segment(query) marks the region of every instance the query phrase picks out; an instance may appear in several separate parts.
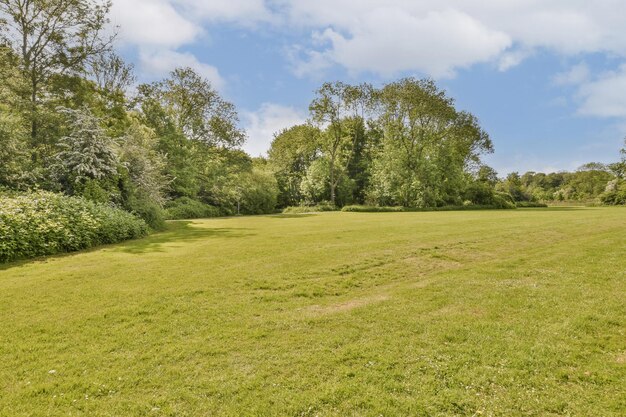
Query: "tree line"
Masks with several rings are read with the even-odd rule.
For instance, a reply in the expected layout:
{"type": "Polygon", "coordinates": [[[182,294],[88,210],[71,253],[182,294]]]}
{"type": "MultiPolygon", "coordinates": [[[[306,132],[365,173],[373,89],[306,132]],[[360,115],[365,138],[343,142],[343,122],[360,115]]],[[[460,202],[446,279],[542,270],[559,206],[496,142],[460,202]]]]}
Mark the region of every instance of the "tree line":
{"type": "Polygon", "coordinates": [[[41,189],[113,205],[138,215],[156,228],[167,218],[269,213],[288,206],[326,203],[332,207],[353,204],[416,207],[467,205],[503,207],[518,201],[587,199],[602,196],[605,202],[616,204],[624,199],[624,161],[608,166],[591,166],[574,173],[510,175],[499,180],[495,171],[480,160],[483,155],[493,152],[493,144],[476,117],[455,107],[453,100],[431,80],[405,78],[377,88],[369,84],[323,83],[311,100],[309,122],[276,133],[267,157],[251,157],[240,149],[247,138],[234,105],[223,98],[209,82],[191,68],[176,68],[164,80],[136,85],[133,67],[114,53],[115,33],[109,29],[110,1],[80,0],[0,0],[0,189],[12,192],[41,189]]]}

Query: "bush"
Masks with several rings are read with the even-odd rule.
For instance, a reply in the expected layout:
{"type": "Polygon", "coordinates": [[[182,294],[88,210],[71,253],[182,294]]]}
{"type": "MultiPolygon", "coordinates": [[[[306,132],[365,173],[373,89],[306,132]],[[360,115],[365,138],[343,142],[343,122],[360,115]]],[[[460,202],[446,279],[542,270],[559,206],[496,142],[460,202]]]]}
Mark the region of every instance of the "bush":
{"type": "Polygon", "coordinates": [[[352,205],[343,207],[342,211],[345,212],[421,212],[444,211],[482,210],[505,209],[514,209],[516,206],[509,206],[503,207],[492,205],[472,205],[450,206],[419,208],[396,206],[374,206],[352,205]]]}
{"type": "Polygon", "coordinates": [[[338,211],[339,209],[335,206],[328,202],[324,202],[313,206],[295,206],[287,207],[283,209],[283,213],[294,214],[314,212],[338,211]]]}
{"type": "Polygon", "coordinates": [[[279,190],[276,180],[273,174],[259,169],[254,168],[252,172],[244,176],[241,180],[242,190],[240,212],[243,214],[266,214],[275,212],[279,190]]]}
{"type": "Polygon", "coordinates": [[[354,205],[349,205],[351,206],[346,206],[342,208],[342,212],[399,212],[410,211],[407,208],[399,206],[376,206],[354,205]]]}
{"type": "Polygon", "coordinates": [[[145,221],[152,230],[165,230],[165,211],[158,205],[152,201],[136,198],[132,198],[126,203],[125,208],[145,221]]]}
{"type": "Polygon", "coordinates": [[[79,198],[46,192],[35,192],[21,195],[8,195],[0,196],[0,263],[16,259],[80,250],[100,244],[114,243],[144,236],[148,233],[149,229],[144,221],[125,211],[79,198]]]}
{"type": "Polygon", "coordinates": [[[217,217],[228,214],[213,206],[208,205],[196,200],[194,200],[188,197],[181,197],[166,204],[166,217],[173,220],[217,217]]]}
{"type": "Polygon", "coordinates": [[[626,205],[626,181],[613,180],[608,184],[604,193],[600,197],[601,203],[608,205],[626,205]]]}

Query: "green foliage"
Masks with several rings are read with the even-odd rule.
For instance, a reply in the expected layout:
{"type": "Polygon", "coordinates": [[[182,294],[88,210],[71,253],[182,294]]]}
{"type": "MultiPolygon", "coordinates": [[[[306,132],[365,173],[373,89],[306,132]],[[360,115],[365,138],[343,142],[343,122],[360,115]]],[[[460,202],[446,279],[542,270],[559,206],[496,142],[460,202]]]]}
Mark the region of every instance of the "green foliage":
{"type": "Polygon", "coordinates": [[[310,125],[306,124],[293,126],[278,133],[272,142],[269,152],[269,164],[276,178],[279,191],[277,203],[279,207],[284,207],[297,204],[304,199],[301,190],[301,183],[310,166],[319,155],[319,137],[322,133],[320,129],[310,125]]]}
{"type": "Polygon", "coordinates": [[[601,194],[600,198],[603,204],[610,205],[626,205],[626,180],[622,179],[614,179],[608,183],[604,193],[601,194]]]}
{"type": "Polygon", "coordinates": [[[381,212],[420,212],[443,211],[453,211],[476,210],[510,209],[516,208],[514,204],[509,203],[501,205],[496,205],[472,204],[470,201],[469,204],[454,206],[426,207],[414,207],[392,206],[379,206],[357,205],[344,206],[341,211],[346,212],[372,212],[376,213],[381,212]]]}
{"type": "Polygon", "coordinates": [[[302,206],[295,206],[287,207],[283,209],[283,213],[288,214],[300,214],[314,212],[324,212],[337,211],[340,209],[336,206],[335,206],[330,202],[324,202],[309,206],[304,205],[302,206]]]}
{"type": "Polygon", "coordinates": [[[164,230],[165,226],[166,212],[161,206],[148,199],[139,198],[132,196],[125,202],[125,209],[139,217],[145,221],[151,229],[157,231],[164,230]]]}
{"type": "Polygon", "coordinates": [[[23,110],[23,115],[28,121],[33,160],[38,164],[37,168],[42,176],[46,175],[46,161],[50,156],[51,148],[59,137],[59,118],[54,109],[65,101],[76,99],[76,84],[81,85],[89,83],[77,74],[85,74],[89,60],[110,50],[115,33],[110,30],[108,16],[112,2],[105,0],[49,0],[43,1],[1,0],[0,5],[0,15],[5,19],[1,22],[8,34],[5,38],[6,45],[19,57],[18,63],[21,74],[28,80],[20,95],[23,101],[29,104],[23,110]],[[64,85],[60,89],[55,85],[60,79],[64,85]]]}
{"type": "Polygon", "coordinates": [[[25,188],[33,181],[29,172],[28,131],[28,125],[24,114],[25,102],[21,96],[25,88],[26,82],[18,68],[18,59],[14,53],[0,44],[0,93],[0,186],[18,189],[25,188]]]}
{"type": "MultiPolygon", "coordinates": [[[[65,108],[58,110],[67,115],[70,125],[70,133],[61,139],[58,146],[60,150],[56,153],[54,169],[64,191],[73,194],[80,190],[89,182],[111,179],[118,174],[118,158],[114,148],[114,143],[100,126],[100,120],[96,117],[86,108],[75,110],[65,108]]],[[[99,197],[99,189],[95,191],[99,197]]]]}
{"type": "Polygon", "coordinates": [[[165,118],[166,123],[171,124],[177,132],[182,133],[187,139],[199,142],[211,147],[221,146],[226,147],[233,147],[241,145],[245,140],[245,132],[238,127],[239,119],[234,105],[224,100],[211,85],[209,81],[190,68],[178,68],[171,72],[169,78],[152,84],[144,84],[139,86],[138,90],[140,94],[139,100],[144,112],[153,111],[157,108],[161,118],[165,118]]]}
{"type": "Polygon", "coordinates": [[[138,194],[143,198],[161,206],[166,200],[165,194],[170,181],[165,171],[166,165],[166,156],[158,151],[158,139],[155,132],[141,123],[137,115],[133,114],[129,117],[130,125],[121,140],[118,157],[122,165],[127,172],[134,187],[133,193],[138,194]]]}
{"type": "Polygon", "coordinates": [[[341,211],[346,212],[370,212],[374,213],[391,212],[404,212],[409,210],[405,207],[397,206],[392,207],[390,206],[378,206],[356,205],[349,205],[343,207],[341,211]]]}
{"type": "Polygon", "coordinates": [[[216,207],[208,205],[188,197],[181,197],[167,203],[165,207],[165,214],[168,219],[191,219],[217,217],[226,214],[216,207]]]}
{"type": "Polygon", "coordinates": [[[0,104],[0,186],[10,187],[17,189],[22,188],[29,183],[27,170],[28,164],[28,153],[26,143],[26,130],[19,116],[10,111],[4,104],[0,104]]]}
{"type": "Polygon", "coordinates": [[[319,147],[323,156],[327,161],[327,181],[330,193],[330,201],[334,206],[337,202],[336,190],[344,178],[356,153],[360,151],[359,136],[362,136],[362,130],[366,114],[374,107],[376,92],[371,85],[366,83],[356,86],[349,85],[341,82],[327,83],[322,85],[316,92],[316,96],[309,106],[312,120],[320,126],[327,125],[326,129],[319,137],[319,147]]]}
{"type": "Polygon", "coordinates": [[[468,202],[470,204],[468,205],[491,206],[498,208],[511,208],[515,206],[515,200],[508,192],[497,191],[494,189],[492,180],[481,177],[479,172],[479,177],[475,180],[470,180],[463,193],[464,202],[468,202]]]}
{"type": "Polygon", "coordinates": [[[124,211],[105,205],[93,203],[84,199],[40,191],[21,195],[0,195],[0,263],[15,259],[74,251],[91,247],[100,244],[110,244],[147,235],[148,227],[144,221],[124,211]]]}
{"type": "Polygon", "coordinates": [[[479,163],[479,156],[483,153],[492,151],[492,144],[487,134],[480,127],[476,118],[470,114],[456,110],[451,99],[430,80],[417,80],[409,78],[385,85],[380,94],[381,115],[379,121],[383,133],[382,148],[374,157],[368,200],[383,205],[400,205],[410,207],[432,207],[460,203],[467,167],[479,163]]]}
{"type": "Polygon", "coordinates": [[[515,201],[557,201],[590,202],[598,199],[605,190],[610,182],[616,177],[609,167],[598,163],[590,163],[584,165],[574,172],[543,173],[527,172],[520,176],[518,173],[512,173],[504,180],[496,185],[496,189],[511,195],[515,201]]]}
{"type": "Polygon", "coordinates": [[[626,205],[626,139],[624,139],[624,146],[620,151],[621,161],[610,165],[609,169],[614,173],[615,177],[613,180],[609,181],[603,193],[600,197],[603,204],[614,205],[626,205]]]}
{"type": "Polygon", "coordinates": [[[273,213],[276,207],[279,190],[276,179],[272,173],[260,168],[254,168],[248,173],[242,174],[236,186],[240,194],[238,195],[239,211],[242,214],[264,214],[273,213]]]}
{"type": "MultiPolygon", "coordinates": [[[[332,201],[331,197],[332,193],[330,183],[330,161],[326,158],[322,157],[315,160],[311,163],[300,183],[300,192],[302,196],[301,202],[305,204],[313,205],[317,202],[326,201],[332,201]]],[[[336,167],[334,172],[338,179],[335,185],[335,203],[340,206],[352,202],[353,191],[355,186],[354,182],[351,178],[336,167]]]]}

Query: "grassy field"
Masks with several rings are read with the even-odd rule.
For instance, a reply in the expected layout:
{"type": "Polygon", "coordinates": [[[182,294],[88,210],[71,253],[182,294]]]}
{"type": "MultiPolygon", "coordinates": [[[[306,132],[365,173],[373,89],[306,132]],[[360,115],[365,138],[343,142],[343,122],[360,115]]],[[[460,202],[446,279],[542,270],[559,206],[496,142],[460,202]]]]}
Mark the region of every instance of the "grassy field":
{"type": "Polygon", "coordinates": [[[626,208],[558,208],[496,211],[411,213],[331,213],[230,218],[170,223],[168,231],[140,240],[82,253],[0,266],[0,416],[597,416],[626,416],[626,208]]]}

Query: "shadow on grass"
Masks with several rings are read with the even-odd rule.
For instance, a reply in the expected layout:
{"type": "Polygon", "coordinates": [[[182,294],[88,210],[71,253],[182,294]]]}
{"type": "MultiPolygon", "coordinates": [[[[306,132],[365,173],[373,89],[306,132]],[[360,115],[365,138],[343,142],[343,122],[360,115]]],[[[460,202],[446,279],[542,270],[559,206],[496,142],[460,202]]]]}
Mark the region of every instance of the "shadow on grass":
{"type": "Polygon", "coordinates": [[[255,235],[246,231],[250,229],[240,228],[215,228],[193,227],[193,221],[176,221],[168,223],[165,231],[155,233],[147,237],[142,239],[124,242],[116,245],[111,249],[116,252],[122,252],[134,254],[141,254],[164,251],[163,244],[176,243],[187,243],[206,239],[214,237],[227,238],[239,238],[255,235]]]}
{"type": "Polygon", "coordinates": [[[525,208],[522,210],[533,210],[533,209],[545,211],[568,211],[583,210],[588,209],[593,207],[581,206],[550,206],[546,208],[525,208]]]}
{"type": "Polygon", "coordinates": [[[167,223],[166,230],[161,232],[157,232],[144,238],[106,245],[101,245],[78,251],[57,254],[24,259],[20,259],[5,263],[0,263],[0,272],[14,268],[26,266],[33,263],[44,263],[50,260],[55,259],[70,257],[105,249],[114,252],[121,252],[135,254],[141,254],[164,251],[163,245],[168,243],[183,242],[191,242],[205,239],[213,237],[218,237],[237,238],[255,235],[245,231],[250,229],[238,228],[210,228],[194,227],[192,221],[175,221],[167,223]]]}

